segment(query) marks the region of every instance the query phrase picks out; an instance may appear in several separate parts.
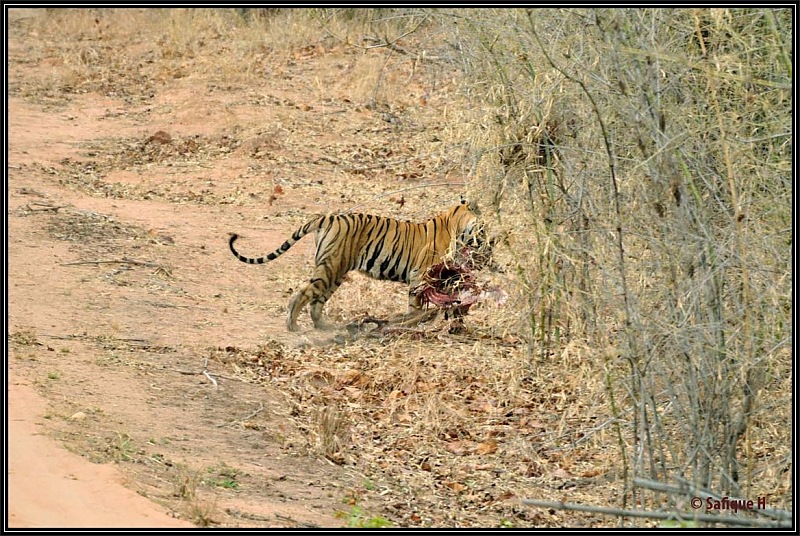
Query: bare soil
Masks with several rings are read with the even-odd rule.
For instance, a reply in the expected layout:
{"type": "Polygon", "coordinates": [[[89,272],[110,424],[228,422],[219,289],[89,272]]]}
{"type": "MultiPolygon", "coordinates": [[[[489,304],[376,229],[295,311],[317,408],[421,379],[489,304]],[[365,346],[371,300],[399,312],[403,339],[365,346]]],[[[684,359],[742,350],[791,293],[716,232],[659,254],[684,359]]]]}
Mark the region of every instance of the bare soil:
{"type": "MultiPolygon", "coordinates": [[[[148,62],[126,64],[121,59],[92,78],[66,79],[65,52],[41,36],[43,11],[10,10],[8,48],[8,297],[9,527],[299,527],[391,524],[410,526],[546,526],[598,524],[604,519],[522,507],[520,497],[553,498],[566,483],[583,476],[588,495],[607,502],[615,496],[613,461],[602,454],[614,444],[604,436],[565,451],[562,447],[582,436],[573,430],[604,422],[593,393],[571,385],[521,379],[502,402],[491,393],[507,381],[492,376],[492,367],[510,366],[523,350],[518,338],[475,313],[480,332],[470,337],[438,332],[424,340],[351,340],[346,330],[315,332],[306,313],[299,335],[285,331],[285,310],[292,293],[310,272],[313,241],[308,238],[268,266],[248,266],[235,260],[227,248],[228,232],[241,232],[240,250],[254,256],[271,251],[313,214],[363,205],[366,211],[420,220],[453,203],[460,187],[406,190],[425,181],[458,183],[460,167],[444,146],[441,119],[452,96],[445,80],[427,80],[410,59],[392,61],[384,82],[404,89],[390,105],[351,98],[351,77],[363,54],[336,44],[313,45],[282,56],[265,52],[259,84],[193,74],[191,64],[154,75],[148,62]],[[415,428],[424,415],[437,425],[425,431],[415,428]],[[491,350],[474,350],[484,340],[491,350]]],[[[353,275],[332,298],[327,313],[338,323],[404,310],[406,288],[353,275]]],[[[146,47],[147,43],[113,41],[100,32],[90,44],[100,55],[146,47]]],[[[554,367],[583,367],[566,354],[554,367]]]]}

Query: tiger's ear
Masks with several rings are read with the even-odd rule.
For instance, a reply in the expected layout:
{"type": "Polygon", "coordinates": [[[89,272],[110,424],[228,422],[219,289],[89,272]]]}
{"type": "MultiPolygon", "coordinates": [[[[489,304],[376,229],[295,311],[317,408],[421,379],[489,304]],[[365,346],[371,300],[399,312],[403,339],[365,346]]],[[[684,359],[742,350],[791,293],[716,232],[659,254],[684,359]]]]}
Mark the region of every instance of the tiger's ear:
{"type": "Polygon", "coordinates": [[[468,205],[469,210],[473,212],[475,215],[479,215],[480,213],[477,203],[474,199],[467,199],[462,193],[460,196],[460,205],[468,205]]]}

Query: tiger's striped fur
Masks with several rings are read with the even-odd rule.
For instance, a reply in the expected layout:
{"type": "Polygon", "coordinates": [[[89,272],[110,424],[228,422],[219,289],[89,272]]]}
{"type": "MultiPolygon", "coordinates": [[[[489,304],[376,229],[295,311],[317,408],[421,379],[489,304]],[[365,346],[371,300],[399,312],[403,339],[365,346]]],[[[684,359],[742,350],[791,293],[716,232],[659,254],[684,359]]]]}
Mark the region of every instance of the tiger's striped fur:
{"type": "Polygon", "coordinates": [[[463,202],[424,222],[418,223],[400,221],[392,218],[365,214],[334,214],[317,217],[296,230],[277,250],[262,257],[252,258],[241,255],[233,246],[239,235],[232,234],[229,241],[230,250],[240,261],[251,264],[262,264],[276,259],[309,232],[316,232],[315,268],[309,283],[300,289],[290,302],[286,324],[290,331],[298,331],[297,318],[301,310],[310,303],[311,317],[317,329],[325,326],[322,313],[324,305],[341,284],[344,277],[350,270],[357,270],[375,279],[409,283],[409,311],[418,310],[422,308],[421,299],[411,292],[419,285],[421,277],[430,266],[439,262],[459,244],[472,247],[482,247],[484,243],[483,228],[467,202],[463,202]]]}

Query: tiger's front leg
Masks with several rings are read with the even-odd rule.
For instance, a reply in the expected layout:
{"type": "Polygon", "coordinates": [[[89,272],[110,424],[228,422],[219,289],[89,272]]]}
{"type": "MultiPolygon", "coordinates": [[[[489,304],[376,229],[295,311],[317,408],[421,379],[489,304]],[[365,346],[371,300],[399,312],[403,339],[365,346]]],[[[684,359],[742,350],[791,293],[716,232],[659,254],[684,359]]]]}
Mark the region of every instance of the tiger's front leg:
{"type": "Polygon", "coordinates": [[[421,288],[421,283],[419,273],[419,271],[415,270],[411,272],[409,279],[408,300],[409,305],[407,314],[410,315],[423,309],[424,304],[422,294],[418,292],[421,288]]]}
{"type": "Polygon", "coordinates": [[[425,309],[421,295],[414,293],[415,289],[419,286],[419,282],[411,282],[409,289],[409,304],[407,312],[396,317],[391,321],[394,324],[405,327],[412,327],[425,322],[431,321],[440,313],[438,308],[425,309]]]}
{"type": "Polygon", "coordinates": [[[416,285],[409,288],[409,304],[407,313],[410,314],[423,308],[422,296],[414,292],[416,287],[416,285]]]}

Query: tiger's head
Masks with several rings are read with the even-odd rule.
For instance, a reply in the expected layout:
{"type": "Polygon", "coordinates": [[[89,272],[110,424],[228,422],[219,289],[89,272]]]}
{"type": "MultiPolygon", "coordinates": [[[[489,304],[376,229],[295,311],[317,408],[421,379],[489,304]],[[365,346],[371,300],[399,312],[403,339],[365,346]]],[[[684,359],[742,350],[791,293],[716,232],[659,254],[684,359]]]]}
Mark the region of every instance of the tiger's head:
{"type": "Polygon", "coordinates": [[[492,268],[493,264],[491,260],[493,248],[497,240],[487,239],[486,230],[476,203],[468,201],[462,197],[460,204],[451,208],[447,215],[448,226],[453,240],[451,247],[451,255],[463,258],[475,269],[480,269],[486,267],[492,268]]]}

